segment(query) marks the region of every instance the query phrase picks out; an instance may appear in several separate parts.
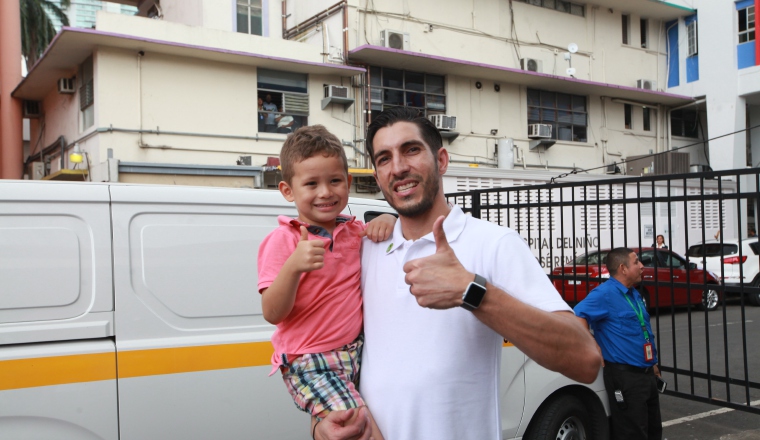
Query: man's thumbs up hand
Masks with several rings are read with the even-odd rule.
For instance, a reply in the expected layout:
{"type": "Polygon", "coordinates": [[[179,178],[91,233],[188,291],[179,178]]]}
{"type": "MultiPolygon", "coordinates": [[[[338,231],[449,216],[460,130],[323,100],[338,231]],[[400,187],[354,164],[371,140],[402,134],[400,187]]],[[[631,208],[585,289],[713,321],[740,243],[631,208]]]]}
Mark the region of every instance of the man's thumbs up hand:
{"type": "Polygon", "coordinates": [[[301,236],[299,241],[295,250],[289,259],[293,262],[293,269],[299,272],[308,272],[322,268],[324,264],[325,243],[319,239],[309,240],[307,228],[300,225],[301,236]]]}
{"type": "Polygon", "coordinates": [[[410,284],[410,290],[420,306],[435,309],[446,309],[460,306],[462,302],[462,295],[474,276],[463,267],[448,242],[443,226],[445,217],[441,216],[433,223],[433,233],[436,245],[436,252],[429,256],[409,261],[404,266],[406,284],[410,284]]]}
{"type": "Polygon", "coordinates": [[[445,232],[443,228],[444,216],[439,216],[436,220],[433,225],[433,234],[435,239],[436,247],[436,253],[440,253],[453,252],[448,242],[445,232]]]}

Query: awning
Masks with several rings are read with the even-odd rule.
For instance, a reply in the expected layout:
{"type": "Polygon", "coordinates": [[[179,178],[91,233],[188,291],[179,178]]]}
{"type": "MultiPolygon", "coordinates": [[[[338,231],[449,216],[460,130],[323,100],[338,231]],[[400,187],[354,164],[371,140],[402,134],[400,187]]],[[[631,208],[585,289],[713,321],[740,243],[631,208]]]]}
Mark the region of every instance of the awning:
{"type": "Polygon", "coordinates": [[[94,29],[85,29],[64,27],[56,36],[24,80],[17,86],[11,95],[17,98],[31,100],[41,100],[55,89],[58,78],[69,77],[76,73],[79,65],[92,54],[98,46],[132,50],[136,53],[141,51],[212,61],[263,67],[275,70],[283,70],[300,73],[345,76],[352,76],[365,72],[363,68],[334,64],[319,63],[253,53],[153,39],[130,35],[105,32],[94,29]]]}
{"type": "Polygon", "coordinates": [[[695,101],[692,97],[611,84],[527,71],[518,69],[420,53],[370,45],[364,45],[349,51],[349,60],[370,65],[456,76],[523,85],[531,88],[582,95],[595,95],[623,99],[655,105],[678,106],[695,101]]]}
{"type": "Polygon", "coordinates": [[[696,13],[696,10],[673,1],[651,0],[631,0],[624,2],[617,0],[593,0],[593,4],[603,8],[623,11],[626,13],[638,15],[646,19],[654,19],[666,21],[696,13]]]}
{"type": "Polygon", "coordinates": [[[44,180],[71,181],[79,182],[87,181],[88,171],[84,169],[63,169],[56,172],[46,176],[41,179],[44,180]]]}

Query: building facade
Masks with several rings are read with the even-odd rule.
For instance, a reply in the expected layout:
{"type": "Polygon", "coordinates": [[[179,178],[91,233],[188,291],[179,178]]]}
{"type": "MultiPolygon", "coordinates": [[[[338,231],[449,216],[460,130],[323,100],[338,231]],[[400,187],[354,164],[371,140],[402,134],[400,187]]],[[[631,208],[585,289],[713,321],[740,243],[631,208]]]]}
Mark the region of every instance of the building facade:
{"type": "MultiPolygon", "coordinates": [[[[444,9],[431,2],[375,1],[368,6],[359,2],[220,0],[121,1],[138,9],[136,17],[98,11],[94,29],[64,28],[46,54],[14,91],[14,96],[35,103],[29,151],[25,155],[28,176],[49,175],[76,167],[90,179],[271,187],[278,177],[271,171],[287,131],[304,124],[324,124],[343,140],[356,176],[356,192],[377,195],[363,143],[363,134],[374,113],[393,105],[414,106],[437,120],[452,158],[452,174],[465,178],[447,183],[447,190],[487,185],[505,184],[503,179],[542,180],[561,172],[592,169],[591,174],[653,172],[652,166],[628,170],[617,162],[694,143],[688,136],[670,136],[669,109],[693,104],[692,94],[667,89],[668,57],[667,23],[682,22],[695,11],[665,2],[635,1],[619,10],[617,1],[607,0],[592,4],[548,0],[452,2],[444,9]],[[67,154],[75,148],[85,156],[84,164],[70,164],[67,154]],[[60,90],[61,79],[74,86],[60,90]],[[492,180],[493,169],[502,180],[492,180]]],[[[706,163],[699,147],[688,148],[687,165],[706,163]]]]}

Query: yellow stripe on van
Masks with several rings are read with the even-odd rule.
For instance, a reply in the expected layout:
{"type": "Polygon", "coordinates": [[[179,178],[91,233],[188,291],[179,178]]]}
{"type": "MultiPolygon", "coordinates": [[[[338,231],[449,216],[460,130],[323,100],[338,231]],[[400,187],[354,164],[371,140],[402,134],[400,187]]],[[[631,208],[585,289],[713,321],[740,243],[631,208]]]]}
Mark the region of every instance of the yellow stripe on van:
{"type": "MultiPolygon", "coordinates": [[[[116,365],[118,361],[118,379],[126,378],[260,366],[269,365],[274,350],[270,341],[262,342],[151,349],[118,352],[118,358],[112,353],[85,354],[0,361],[0,391],[5,390],[116,379],[116,365]]],[[[512,347],[512,343],[504,340],[503,347],[512,347]]]]}
{"type": "Polygon", "coordinates": [[[0,390],[6,390],[35,387],[115,379],[116,373],[116,362],[114,353],[98,353],[96,354],[86,354],[11,360],[0,361],[0,390]]]}
{"type": "Polygon", "coordinates": [[[229,344],[127,351],[120,351],[118,355],[119,378],[124,378],[214,370],[269,365],[272,354],[274,350],[270,341],[265,342],[229,344]]]}

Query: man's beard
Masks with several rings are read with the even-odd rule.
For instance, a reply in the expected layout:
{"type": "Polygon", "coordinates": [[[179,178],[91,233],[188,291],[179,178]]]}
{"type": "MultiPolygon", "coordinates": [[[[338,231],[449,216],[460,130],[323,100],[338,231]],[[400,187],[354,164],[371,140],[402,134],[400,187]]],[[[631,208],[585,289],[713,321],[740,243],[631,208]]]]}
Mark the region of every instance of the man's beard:
{"type": "MultiPolygon", "coordinates": [[[[395,203],[396,199],[389,197],[388,191],[391,195],[395,195],[392,189],[393,183],[389,185],[388,189],[383,191],[387,202],[403,217],[412,218],[420,216],[425,214],[431,210],[440,189],[440,185],[437,172],[433,172],[433,176],[429,176],[424,179],[419,179],[419,185],[424,185],[424,191],[419,202],[411,205],[400,205],[395,203]]],[[[403,177],[407,178],[408,176],[403,177]]]]}

